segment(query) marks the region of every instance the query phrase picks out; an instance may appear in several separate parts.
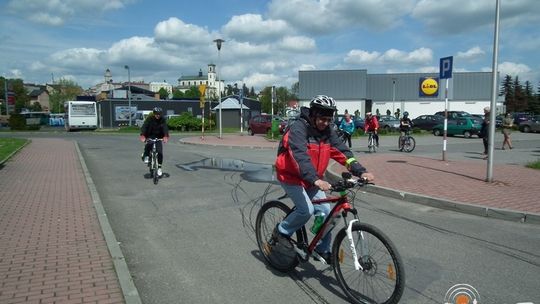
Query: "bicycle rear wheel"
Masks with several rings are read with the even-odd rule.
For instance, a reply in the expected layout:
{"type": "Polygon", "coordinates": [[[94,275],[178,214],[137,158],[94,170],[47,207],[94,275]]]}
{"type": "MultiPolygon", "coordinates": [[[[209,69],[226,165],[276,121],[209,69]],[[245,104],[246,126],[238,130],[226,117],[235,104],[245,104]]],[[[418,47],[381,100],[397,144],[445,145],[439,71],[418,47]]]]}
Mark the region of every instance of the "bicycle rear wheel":
{"type": "Polygon", "coordinates": [[[353,303],[398,303],[405,287],[405,274],[402,261],[392,242],[378,229],[370,225],[355,223],[352,228],[353,236],[353,244],[358,255],[359,262],[364,270],[356,270],[354,264],[350,243],[347,237],[345,228],[341,230],[336,237],[333,246],[333,262],[335,275],[345,293],[353,303]]]}
{"type": "Polygon", "coordinates": [[[406,152],[412,152],[415,148],[415,139],[412,137],[410,136],[404,140],[403,150],[406,152]]]}
{"type": "MultiPolygon", "coordinates": [[[[269,201],[262,206],[257,215],[256,222],[256,238],[260,253],[268,263],[274,268],[280,271],[285,272],[292,270],[298,265],[299,261],[297,255],[293,250],[285,252],[278,250],[274,247],[274,241],[272,235],[275,227],[291,212],[291,208],[279,201],[269,201]]],[[[302,239],[299,231],[290,238],[297,242],[302,239]]]]}

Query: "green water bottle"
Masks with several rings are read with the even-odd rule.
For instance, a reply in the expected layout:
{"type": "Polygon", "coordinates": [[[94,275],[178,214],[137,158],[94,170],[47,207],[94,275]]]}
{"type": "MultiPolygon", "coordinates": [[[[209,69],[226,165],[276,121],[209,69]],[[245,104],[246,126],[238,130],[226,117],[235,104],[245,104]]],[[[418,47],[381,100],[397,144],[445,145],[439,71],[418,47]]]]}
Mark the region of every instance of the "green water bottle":
{"type": "Polygon", "coordinates": [[[325,214],[321,212],[315,215],[314,223],[312,227],[311,226],[311,231],[313,234],[317,234],[324,222],[325,216],[325,214]]]}

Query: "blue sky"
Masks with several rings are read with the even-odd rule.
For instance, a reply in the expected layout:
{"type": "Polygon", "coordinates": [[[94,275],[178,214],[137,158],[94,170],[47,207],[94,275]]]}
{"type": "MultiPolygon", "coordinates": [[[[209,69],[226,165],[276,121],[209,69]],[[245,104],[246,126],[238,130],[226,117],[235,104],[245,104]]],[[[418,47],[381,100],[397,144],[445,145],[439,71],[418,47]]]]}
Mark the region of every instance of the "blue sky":
{"type": "MultiPolygon", "coordinates": [[[[438,72],[439,58],[454,56],[454,71],[491,71],[494,33],[495,0],[273,0],[207,0],[191,1],[137,0],[2,0],[0,4],[0,75],[10,78],[18,77],[32,83],[50,83],[61,78],[73,80],[86,89],[103,81],[104,70],[111,69],[114,81],[127,81],[127,73],[123,65],[129,65],[132,80],[165,81],[175,85],[181,75],[196,75],[201,68],[206,74],[208,63],[217,64],[221,77],[227,83],[243,83],[258,90],[269,85],[289,87],[298,80],[298,70],[365,69],[370,73],[438,72]],[[217,37],[226,40],[219,55],[213,40],[217,37]]],[[[499,59],[500,74],[518,75],[522,82],[529,80],[536,90],[540,80],[540,0],[501,0],[499,59]]]]}

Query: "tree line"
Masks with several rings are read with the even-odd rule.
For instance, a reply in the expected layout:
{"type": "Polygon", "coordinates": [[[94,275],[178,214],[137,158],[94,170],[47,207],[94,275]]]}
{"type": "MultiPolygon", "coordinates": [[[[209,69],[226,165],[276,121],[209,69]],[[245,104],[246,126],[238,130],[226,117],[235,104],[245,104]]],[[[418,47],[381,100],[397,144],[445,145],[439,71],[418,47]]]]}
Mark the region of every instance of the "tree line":
{"type": "Polygon", "coordinates": [[[505,100],[506,112],[529,112],[537,114],[540,114],[540,82],[535,93],[532,85],[529,81],[525,81],[524,84],[521,83],[518,75],[513,78],[509,75],[506,75],[501,84],[500,96],[505,96],[505,100]]]}

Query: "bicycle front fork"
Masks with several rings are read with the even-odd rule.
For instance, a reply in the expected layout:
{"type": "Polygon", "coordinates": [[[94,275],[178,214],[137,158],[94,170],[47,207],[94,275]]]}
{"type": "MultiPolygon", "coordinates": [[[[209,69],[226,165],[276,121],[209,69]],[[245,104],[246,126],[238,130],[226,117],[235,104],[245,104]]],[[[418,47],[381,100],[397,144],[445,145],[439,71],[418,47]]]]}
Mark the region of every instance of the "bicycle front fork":
{"type": "MultiPolygon", "coordinates": [[[[364,270],[362,266],[360,265],[357,252],[356,251],[355,243],[353,238],[352,229],[354,223],[359,221],[358,219],[354,219],[350,221],[349,220],[348,226],[346,229],[346,234],[349,241],[350,248],[352,256],[354,261],[354,265],[356,270],[364,270]]],[[[363,240],[360,240],[361,245],[363,246],[363,240]]],[[[360,233],[360,237],[362,237],[361,232],[358,233],[360,233]]]]}

